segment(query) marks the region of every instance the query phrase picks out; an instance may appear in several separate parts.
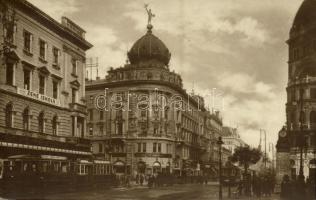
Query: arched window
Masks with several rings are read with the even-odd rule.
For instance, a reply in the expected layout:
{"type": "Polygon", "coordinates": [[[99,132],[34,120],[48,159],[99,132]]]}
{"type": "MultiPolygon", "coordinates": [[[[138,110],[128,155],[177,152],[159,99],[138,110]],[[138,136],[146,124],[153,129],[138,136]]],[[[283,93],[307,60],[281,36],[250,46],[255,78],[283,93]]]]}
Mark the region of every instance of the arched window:
{"type": "Polygon", "coordinates": [[[311,125],[314,125],[315,127],[316,123],[316,111],[311,111],[310,114],[310,121],[311,125]]]}
{"type": "Polygon", "coordinates": [[[5,111],[5,122],[7,127],[13,127],[13,107],[12,103],[8,103],[6,106],[5,111]]]}
{"type": "Polygon", "coordinates": [[[25,130],[29,130],[29,108],[28,107],[24,109],[23,114],[23,129],[25,130]]]}
{"type": "Polygon", "coordinates": [[[38,126],[39,130],[38,131],[42,133],[44,133],[45,124],[44,117],[44,112],[42,112],[39,114],[38,121],[38,126]]]}
{"type": "Polygon", "coordinates": [[[57,135],[58,133],[58,117],[56,116],[54,116],[52,121],[52,125],[53,135],[57,135]]]}

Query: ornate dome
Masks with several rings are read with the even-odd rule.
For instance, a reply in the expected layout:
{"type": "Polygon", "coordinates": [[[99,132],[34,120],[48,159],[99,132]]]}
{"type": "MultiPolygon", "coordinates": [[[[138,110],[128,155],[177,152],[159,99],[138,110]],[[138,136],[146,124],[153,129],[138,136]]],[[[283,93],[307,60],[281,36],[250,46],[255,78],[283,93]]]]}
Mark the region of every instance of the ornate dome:
{"type": "Polygon", "coordinates": [[[171,55],[168,49],[165,45],[159,38],[152,34],[152,25],[148,25],[147,28],[148,30],[146,34],[139,39],[137,40],[128,53],[128,57],[132,65],[133,64],[137,64],[142,61],[155,60],[156,60],[163,63],[164,65],[168,65],[171,55]]]}
{"type": "Polygon", "coordinates": [[[312,25],[314,25],[316,22],[316,0],[304,0],[304,1],[298,11],[294,19],[293,26],[293,28],[297,28],[306,27],[312,25]]]}

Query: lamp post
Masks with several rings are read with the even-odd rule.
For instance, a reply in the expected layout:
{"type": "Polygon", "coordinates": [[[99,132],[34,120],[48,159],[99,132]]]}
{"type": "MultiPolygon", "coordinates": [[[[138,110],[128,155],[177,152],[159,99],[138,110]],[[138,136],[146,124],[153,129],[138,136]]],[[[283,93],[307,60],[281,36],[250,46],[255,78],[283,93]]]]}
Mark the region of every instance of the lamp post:
{"type": "Polygon", "coordinates": [[[219,200],[223,199],[222,198],[222,144],[224,144],[222,140],[222,137],[219,137],[217,143],[218,146],[219,144],[219,200]]]}

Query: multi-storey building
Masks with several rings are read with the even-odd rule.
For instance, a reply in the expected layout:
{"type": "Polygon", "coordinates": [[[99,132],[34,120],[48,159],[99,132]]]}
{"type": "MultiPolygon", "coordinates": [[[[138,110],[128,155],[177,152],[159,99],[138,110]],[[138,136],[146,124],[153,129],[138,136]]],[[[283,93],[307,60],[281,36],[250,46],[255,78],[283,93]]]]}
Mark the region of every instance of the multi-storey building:
{"type": "Polygon", "coordinates": [[[88,109],[88,136],[93,142],[93,151],[96,156],[111,160],[116,173],[130,173],[134,175],[138,173],[145,173],[150,174],[159,171],[167,173],[172,172],[180,174],[188,174],[199,173],[202,168],[203,155],[210,149],[209,141],[211,132],[205,131],[205,118],[207,112],[204,107],[202,98],[195,95],[190,95],[183,89],[181,77],[169,68],[170,52],[163,42],[152,33],[152,25],[148,24],[147,33],[134,44],[128,53],[129,62],[122,67],[109,70],[105,79],[99,79],[86,82],[86,97],[88,109]]]}
{"type": "Polygon", "coordinates": [[[223,127],[223,143],[224,141],[223,147],[231,151],[232,155],[234,153],[236,148],[239,147],[243,147],[247,145],[241,138],[237,131],[237,128],[227,127],[223,127]]]}
{"type": "Polygon", "coordinates": [[[287,121],[286,126],[279,134],[279,140],[277,146],[277,169],[282,171],[282,173],[294,176],[299,175],[300,163],[300,149],[301,143],[304,147],[303,166],[304,177],[315,177],[316,163],[315,148],[316,150],[316,137],[315,133],[316,127],[316,71],[316,22],[316,1],[312,0],[305,0],[302,4],[295,17],[290,33],[290,37],[287,43],[289,45],[288,78],[287,94],[286,113],[286,117],[287,121]]]}
{"type": "Polygon", "coordinates": [[[33,5],[24,0],[15,0],[7,1],[0,1],[0,40],[1,45],[0,66],[0,158],[5,158],[19,154],[61,156],[74,159],[87,157],[91,157],[90,142],[84,138],[86,109],[85,102],[85,83],[84,79],[85,61],[85,51],[93,46],[84,39],[85,31],[65,16],[60,23],[56,21],[33,5]]]}

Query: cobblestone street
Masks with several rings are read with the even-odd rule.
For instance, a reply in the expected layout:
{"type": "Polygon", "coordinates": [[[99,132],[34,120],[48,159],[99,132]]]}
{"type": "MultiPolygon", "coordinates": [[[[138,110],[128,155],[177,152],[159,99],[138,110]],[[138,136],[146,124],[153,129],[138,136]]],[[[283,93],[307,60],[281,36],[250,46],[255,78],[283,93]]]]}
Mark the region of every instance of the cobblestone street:
{"type": "MultiPolygon", "coordinates": [[[[152,200],[173,200],[177,199],[186,200],[203,200],[218,199],[218,186],[214,184],[205,185],[191,184],[185,185],[176,185],[168,187],[163,187],[150,189],[145,186],[134,186],[130,188],[126,188],[122,187],[121,188],[101,189],[100,188],[96,189],[85,190],[61,191],[61,190],[52,192],[52,190],[45,192],[35,192],[25,193],[18,195],[15,193],[14,195],[6,196],[6,198],[12,198],[17,199],[21,198],[30,199],[78,199],[109,200],[141,200],[145,199],[152,200]]],[[[263,200],[277,200],[279,199],[277,195],[272,196],[274,197],[260,198],[263,200]]],[[[223,188],[223,199],[228,199],[227,188],[223,188]]],[[[237,199],[257,199],[255,198],[247,198],[244,197],[240,198],[234,198],[237,199]]],[[[236,191],[233,188],[232,191],[236,191]]]]}

